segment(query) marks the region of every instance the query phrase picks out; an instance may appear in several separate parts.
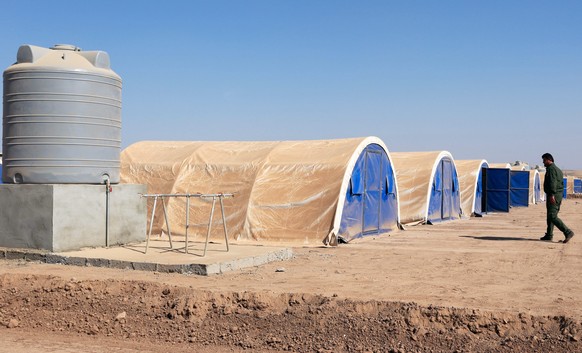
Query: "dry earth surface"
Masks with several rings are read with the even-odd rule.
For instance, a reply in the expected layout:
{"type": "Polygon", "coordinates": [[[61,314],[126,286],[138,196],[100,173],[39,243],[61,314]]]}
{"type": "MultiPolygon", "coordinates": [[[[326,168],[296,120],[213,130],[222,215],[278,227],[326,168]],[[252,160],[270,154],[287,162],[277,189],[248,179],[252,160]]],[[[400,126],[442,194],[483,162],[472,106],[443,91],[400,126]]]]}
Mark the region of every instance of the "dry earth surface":
{"type": "Polygon", "coordinates": [[[560,233],[552,244],[538,240],[545,230],[545,206],[539,205],[514,209],[508,214],[497,214],[434,225],[417,226],[393,234],[367,238],[335,248],[295,248],[292,260],[210,277],[85,267],[77,267],[10,260],[0,262],[0,352],[181,352],[413,352],[582,352],[582,280],[582,199],[568,199],[562,207],[561,218],[579,234],[568,244],[560,244],[560,233]]]}

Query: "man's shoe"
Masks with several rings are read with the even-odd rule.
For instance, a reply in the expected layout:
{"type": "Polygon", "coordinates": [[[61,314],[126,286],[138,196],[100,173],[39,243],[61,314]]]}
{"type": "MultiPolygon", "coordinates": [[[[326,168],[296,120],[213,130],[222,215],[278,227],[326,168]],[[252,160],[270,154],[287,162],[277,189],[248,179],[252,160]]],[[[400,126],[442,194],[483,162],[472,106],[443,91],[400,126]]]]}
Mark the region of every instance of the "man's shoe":
{"type": "Polygon", "coordinates": [[[573,231],[570,230],[565,236],[565,241],[564,239],[563,243],[567,243],[571,240],[574,235],[575,235],[573,231]]]}
{"type": "Polygon", "coordinates": [[[550,235],[546,234],[541,238],[540,239],[540,240],[545,241],[552,241],[553,239],[553,235],[550,235]]]}

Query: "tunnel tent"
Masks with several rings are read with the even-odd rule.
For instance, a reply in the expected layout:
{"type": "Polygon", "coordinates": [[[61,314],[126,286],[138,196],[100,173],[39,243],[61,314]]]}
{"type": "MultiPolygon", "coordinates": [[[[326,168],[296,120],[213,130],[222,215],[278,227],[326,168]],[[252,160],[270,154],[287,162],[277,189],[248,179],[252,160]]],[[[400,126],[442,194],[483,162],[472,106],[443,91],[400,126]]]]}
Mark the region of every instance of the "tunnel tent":
{"type": "Polygon", "coordinates": [[[483,168],[488,168],[488,162],[485,160],[456,160],[455,163],[458,175],[460,190],[461,204],[461,208],[464,216],[480,216],[483,214],[482,205],[482,188],[483,168]]]}
{"type": "Polygon", "coordinates": [[[542,201],[541,192],[542,194],[540,179],[540,174],[538,170],[534,169],[529,171],[529,204],[537,204],[542,201]]]}
{"type": "MultiPolygon", "coordinates": [[[[383,141],[376,137],[332,140],[253,142],[190,142],[144,141],[130,146],[121,153],[121,177],[123,183],[147,184],[149,194],[220,193],[235,193],[235,197],[224,200],[229,238],[241,242],[249,241],[271,243],[310,244],[336,244],[339,239],[346,241],[365,235],[386,232],[398,228],[398,190],[389,152],[383,141]]],[[[196,239],[206,235],[211,204],[208,200],[193,198],[190,207],[189,235],[196,239]]],[[[172,234],[185,234],[186,201],[179,198],[168,198],[167,212],[172,234]]],[[[157,208],[154,231],[166,229],[161,210],[157,208]]],[[[211,237],[223,237],[221,220],[218,216],[211,237]]],[[[149,201],[149,213],[153,202],[149,201]]]]}
{"type": "Polygon", "coordinates": [[[461,215],[459,184],[454,159],[448,151],[437,151],[435,152],[400,152],[391,154],[393,165],[398,181],[400,220],[402,224],[436,223],[445,220],[459,219],[461,215]]]}

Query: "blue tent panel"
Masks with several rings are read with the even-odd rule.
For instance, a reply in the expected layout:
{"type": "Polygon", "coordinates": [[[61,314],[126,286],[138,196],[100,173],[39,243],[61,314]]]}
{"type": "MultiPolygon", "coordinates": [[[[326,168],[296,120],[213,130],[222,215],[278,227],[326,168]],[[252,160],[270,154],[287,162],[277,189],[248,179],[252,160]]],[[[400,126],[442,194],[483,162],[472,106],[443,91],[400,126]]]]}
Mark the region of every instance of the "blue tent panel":
{"type": "Polygon", "coordinates": [[[359,157],[353,169],[343,209],[339,233],[339,237],[346,241],[367,235],[374,235],[396,229],[397,225],[397,206],[396,189],[393,169],[386,153],[382,147],[374,143],[365,148],[359,157]]]}
{"type": "Polygon", "coordinates": [[[388,231],[396,229],[398,225],[398,210],[395,174],[390,161],[384,153],[382,159],[383,191],[381,195],[382,199],[380,206],[380,231],[388,231]]]}
{"type": "Polygon", "coordinates": [[[574,188],[573,186],[574,193],[582,193],[582,179],[574,179],[574,188]]]}
{"type": "Polygon", "coordinates": [[[510,173],[510,193],[511,197],[510,205],[513,207],[528,207],[529,203],[529,171],[518,171],[512,170],[510,173]]]}
{"type": "Polygon", "coordinates": [[[567,178],[563,178],[563,199],[566,199],[567,197],[567,178]]]}
{"type": "Polygon", "coordinates": [[[541,185],[539,175],[536,174],[537,177],[534,177],[534,199],[536,204],[541,202],[542,201],[541,196],[541,185]]]}
{"type": "Polygon", "coordinates": [[[362,218],[363,210],[364,186],[363,176],[365,175],[365,159],[360,156],[355,165],[353,170],[348,188],[344,205],[339,234],[361,234],[363,230],[362,218]]]}
{"type": "Polygon", "coordinates": [[[363,232],[368,233],[373,232],[377,233],[380,228],[380,209],[381,195],[383,188],[383,183],[381,171],[382,163],[382,156],[381,151],[368,150],[365,154],[366,163],[365,164],[366,171],[365,180],[366,197],[364,199],[363,224],[363,232]]]}
{"type": "Polygon", "coordinates": [[[431,190],[431,194],[429,202],[428,213],[428,221],[433,223],[441,220],[442,218],[443,187],[443,175],[442,164],[439,164],[436,170],[433,178],[433,182],[431,190]]]}
{"type": "Polygon", "coordinates": [[[509,212],[510,204],[510,170],[503,168],[488,168],[482,170],[484,174],[483,181],[484,179],[484,192],[483,190],[484,203],[486,212],[509,212]]]}
{"type": "Polygon", "coordinates": [[[454,213],[453,209],[454,205],[453,198],[453,173],[452,162],[448,159],[443,161],[443,192],[442,215],[442,219],[452,219],[454,213]]]}

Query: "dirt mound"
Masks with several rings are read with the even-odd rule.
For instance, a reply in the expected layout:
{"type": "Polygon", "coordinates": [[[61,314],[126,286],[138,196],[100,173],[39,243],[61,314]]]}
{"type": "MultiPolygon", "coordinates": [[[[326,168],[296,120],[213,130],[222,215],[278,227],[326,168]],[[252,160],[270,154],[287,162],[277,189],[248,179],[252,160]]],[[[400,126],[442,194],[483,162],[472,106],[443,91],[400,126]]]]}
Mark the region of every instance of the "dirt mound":
{"type": "Polygon", "coordinates": [[[266,292],[212,292],[142,281],[90,280],[64,279],[60,277],[17,274],[2,274],[0,278],[0,332],[14,327],[37,332],[63,332],[139,341],[169,342],[176,346],[200,345],[270,351],[317,352],[462,352],[470,351],[489,352],[530,352],[534,351],[571,352],[582,349],[578,341],[582,328],[580,323],[562,316],[544,317],[431,306],[424,307],[415,304],[381,301],[358,301],[308,294],[277,294],[266,292]]]}

